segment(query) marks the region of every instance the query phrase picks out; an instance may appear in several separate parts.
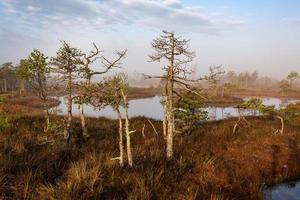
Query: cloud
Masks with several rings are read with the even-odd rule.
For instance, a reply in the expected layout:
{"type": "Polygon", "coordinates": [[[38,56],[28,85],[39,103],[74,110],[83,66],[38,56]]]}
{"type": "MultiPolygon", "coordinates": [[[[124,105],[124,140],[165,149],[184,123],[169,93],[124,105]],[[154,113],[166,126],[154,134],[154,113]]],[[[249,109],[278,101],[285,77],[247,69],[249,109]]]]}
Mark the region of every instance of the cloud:
{"type": "MultiPolygon", "coordinates": [[[[85,28],[97,30],[107,27],[126,26],[133,26],[153,28],[157,29],[180,30],[199,32],[203,32],[216,33],[220,31],[232,28],[232,26],[241,25],[241,21],[229,17],[221,16],[219,18],[211,17],[201,9],[197,7],[190,7],[186,6],[179,0],[89,0],[56,0],[58,1],[48,0],[39,1],[33,0],[20,1],[12,0],[3,0],[3,4],[13,26],[20,31],[27,33],[31,31],[34,33],[43,30],[51,31],[55,28],[62,30],[85,28]],[[29,31],[24,31],[25,28],[29,31]]],[[[2,20],[1,24],[3,25],[5,20],[2,20]]]]}

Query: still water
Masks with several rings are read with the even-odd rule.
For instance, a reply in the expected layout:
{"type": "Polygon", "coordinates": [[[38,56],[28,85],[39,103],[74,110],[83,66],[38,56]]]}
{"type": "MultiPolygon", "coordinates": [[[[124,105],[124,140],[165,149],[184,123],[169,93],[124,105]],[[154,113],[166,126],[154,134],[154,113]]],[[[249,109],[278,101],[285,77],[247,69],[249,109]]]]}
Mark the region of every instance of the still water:
{"type": "Polygon", "coordinates": [[[265,200],[300,200],[300,182],[295,182],[297,183],[292,183],[280,184],[278,185],[267,189],[264,193],[265,200]]]}
{"type": "MultiPolygon", "coordinates": [[[[158,96],[154,96],[156,97],[131,100],[129,102],[129,117],[144,116],[150,118],[161,120],[163,116],[163,109],[161,103],[160,104],[161,98],[158,96]]],[[[238,110],[232,106],[230,107],[209,107],[205,109],[209,114],[210,120],[217,120],[224,119],[230,117],[234,117],[238,116],[238,110]]],[[[105,117],[115,119],[117,118],[117,115],[110,106],[100,110],[95,110],[91,105],[85,105],[84,110],[86,116],[95,117],[105,117]]],[[[262,99],[264,104],[269,105],[274,105],[278,108],[279,107],[288,105],[288,104],[296,102],[296,100],[282,100],[278,98],[267,98],[265,97],[260,99],[262,99]]],[[[60,97],[59,99],[61,103],[57,108],[58,112],[63,115],[67,113],[66,106],[66,100],[64,97],[60,97]]],[[[73,105],[73,115],[79,115],[78,105],[73,105]]],[[[252,97],[247,97],[243,99],[246,100],[250,99],[252,97]]],[[[124,114],[124,110],[122,108],[121,112],[124,114]]],[[[249,112],[245,115],[250,114],[249,112]]]]}

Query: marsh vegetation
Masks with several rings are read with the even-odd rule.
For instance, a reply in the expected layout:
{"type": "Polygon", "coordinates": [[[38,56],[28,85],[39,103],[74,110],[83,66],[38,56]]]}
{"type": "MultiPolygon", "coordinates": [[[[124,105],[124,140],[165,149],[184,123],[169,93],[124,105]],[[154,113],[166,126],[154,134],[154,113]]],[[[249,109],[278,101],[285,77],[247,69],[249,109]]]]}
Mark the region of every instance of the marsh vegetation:
{"type": "Polygon", "coordinates": [[[55,57],[49,58],[38,50],[34,50],[27,59],[22,59],[18,65],[14,66],[10,63],[3,64],[0,70],[1,87],[0,110],[0,199],[264,199],[265,189],[269,186],[300,177],[300,113],[298,72],[292,72],[283,80],[277,81],[267,77],[260,77],[257,72],[238,74],[232,71],[226,72],[222,66],[211,66],[209,72],[198,77],[192,77],[193,71],[188,66],[195,56],[194,52],[190,50],[189,41],[171,32],[165,31],[151,43],[154,52],[149,56],[150,60],[161,65],[162,72],[158,75],[143,74],[144,79],[158,79],[158,85],[147,88],[130,87],[130,81],[127,75],[122,69],[122,62],[129,54],[127,50],[117,51],[114,58],[108,59],[102,54],[103,50],[94,43],[90,52],[84,52],[63,41],[55,57]]]}

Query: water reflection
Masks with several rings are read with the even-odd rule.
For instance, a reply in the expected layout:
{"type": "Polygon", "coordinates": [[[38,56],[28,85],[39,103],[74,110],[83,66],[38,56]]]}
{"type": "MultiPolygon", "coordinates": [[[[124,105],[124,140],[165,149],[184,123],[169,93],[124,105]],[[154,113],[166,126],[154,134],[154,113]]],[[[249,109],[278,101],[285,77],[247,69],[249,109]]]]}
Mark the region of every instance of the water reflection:
{"type": "MultiPolygon", "coordinates": [[[[232,107],[209,107],[205,110],[209,112],[209,115],[210,119],[214,120],[218,120],[225,119],[231,117],[236,117],[239,115],[238,111],[239,110],[234,107],[230,106],[232,107]]],[[[274,105],[276,108],[285,107],[289,104],[294,103],[295,103],[300,100],[290,99],[285,99],[266,97],[262,97],[263,105],[264,104],[270,106],[274,105]]],[[[243,113],[245,116],[250,115],[254,115],[254,116],[258,115],[257,111],[255,111],[251,110],[253,111],[243,111],[243,113]]],[[[244,97],[246,98],[242,98],[246,101],[254,97],[244,97]]]]}
{"type": "MultiPolygon", "coordinates": [[[[160,102],[160,96],[156,96],[152,98],[148,98],[132,100],[129,102],[130,106],[129,113],[129,117],[143,116],[155,119],[161,120],[163,116],[163,110],[162,106],[160,102]]],[[[208,107],[204,110],[208,111],[211,120],[217,120],[224,119],[230,117],[234,117],[238,116],[238,110],[233,107],[208,107]]],[[[91,106],[85,104],[85,112],[86,116],[95,117],[105,117],[115,119],[118,117],[111,107],[107,107],[101,110],[96,110],[91,106]]],[[[264,104],[269,105],[275,105],[277,108],[281,106],[285,106],[289,104],[298,101],[296,100],[282,100],[278,98],[261,98],[264,104]]],[[[58,99],[62,102],[56,109],[60,111],[60,114],[67,114],[66,105],[66,101],[62,96],[58,99]]],[[[80,114],[78,108],[75,104],[73,107],[73,113],[75,116],[80,114]]],[[[248,111],[244,115],[249,115],[254,113],[248,111]]],[[[252,98],[250,97],[246,97],[245,100],[252,98]]],[[[121,109],[123,115],[125,110],[121,109]]]]}
{"type": "MultiPolygon", "coordinates": [[[[163,113],[163,109],[160,103],[160,97],[156,96],[152,98],[137,99],[129,101],[129,117],[143,116],[155,119],[162,119],[163,113]]],[[[108,106],[103,109],[99,110],[95,110],[92,106],[88,105],[85,105],[84,110],[86,116],[95,117],[105,117],[115,119],[117,118],[117,115],[115,111],[109,106],[108,106]]],[[[63,96],[59,98],[59,99],[61,103],[57,108],[59,110],[60,114],[66,114],[67,112],[66,105],[66,101],[63,96]]],[[[72,111],[73,115],[79,115],[79,113],[78,106],[74,105],[72,111]]],[[[120,110],[123,116],[124,114],[124,109],[120,109],[120,110]]]]}

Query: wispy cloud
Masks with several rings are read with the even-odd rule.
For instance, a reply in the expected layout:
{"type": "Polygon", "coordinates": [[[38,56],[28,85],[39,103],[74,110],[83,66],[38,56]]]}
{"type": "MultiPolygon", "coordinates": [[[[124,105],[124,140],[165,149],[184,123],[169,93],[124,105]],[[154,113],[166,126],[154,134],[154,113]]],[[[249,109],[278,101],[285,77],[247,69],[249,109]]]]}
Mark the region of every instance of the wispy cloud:
{"type": "MultiPolygon", "coordinates": [[[[131,25],[154,28],[161,29],[180,30],[215,33],[242,24],[242,21],[227,16],[212,17],[202,9],[198,7],[190,7],[186,6],[179,0],[89,0],[61,0],[57,1],[49,0],[38,1],[32,0],[23,1],[9,0],[3,0],[3,4],[10,19],[14,18],[13,26],[19,27],[21,30],[27,29],[35,31],[47,29],[49,31],[53,27],[63,30],[81,27],[98,30],[104,27],[111,27],[119,25],[131,25]]],[[[1,20],[0,24],[5,22],[5,20],[1,20]]]]}
{"type": "Polygon", "coordinates": [[[59,45],[59,40],[65,40],[84,50],[88,50],[91,42],[95,42],[106,50],[107,56],[113,56],[110,52],[127,48],[129,53],[124,65],[128,66],[128,70],[135,71],[153,70],[156,68],[145,61],[151,49],[149,42],[159,34],[161,30],[167,29],[192,40],[191,48],[197,52],[197,64],[202,67],[217,63],[234,66],[241,69],[245,66],[253,69],[253,65],[261,70],[265,69],[266,73],[277,70],[279,74],[283,73],[282,66],[286,66],[285,71],[295,70],[295,66],[299,66],[299,30],[300,25],[299,8],[300,3],[294,0],[289,3],[282,1],[268,1],[264,2],[249,0],[239,1],[229,0],[223,1],[213,0],[209,1],[183,0],[0,0],[0,62],[12,61],[17,62],[21,58],[26,57],[32,49],[37,48],[50,56],[54,55],[59,45]]]}

